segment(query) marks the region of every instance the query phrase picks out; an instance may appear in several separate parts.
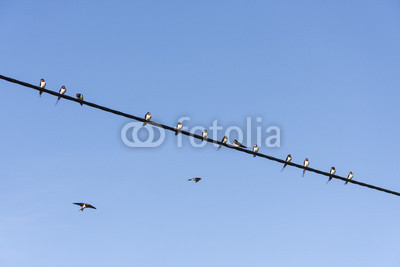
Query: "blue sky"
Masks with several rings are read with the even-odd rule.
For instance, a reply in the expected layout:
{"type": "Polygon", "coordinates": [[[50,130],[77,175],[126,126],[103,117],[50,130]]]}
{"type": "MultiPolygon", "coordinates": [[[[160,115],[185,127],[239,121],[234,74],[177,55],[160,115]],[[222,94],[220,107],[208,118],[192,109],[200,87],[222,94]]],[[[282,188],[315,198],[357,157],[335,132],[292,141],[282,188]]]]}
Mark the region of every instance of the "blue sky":
{"type": "MultiPolygon", "coordinates": [[[[210,126],[215,119],[225,128],[234,125],[245,127],[246,117],[262,117],[261,127],[280,126],[281,148],[261,148],[261,152],[283,158],[291,152],[294,162],[302,163],[306,156],[311,160],[310,167],[326,170],[335,165],[338,174],[345,176],[353,170],[355,179],[400,191],[398,170],[400,95],[400,3],[396,1],[177,1],[170,3],[164,1],[5,1],[0,10],[0,74],[36,84],[42,77],[46,79],[48,89],[57,90],[64,84],[70,96],[82,91],[86,100],[142,116],[150,110],[155,121],[173,125],[181,116],[190,116],[189,128],[196,125],[210,126]]],[[[0,199],[2,210],[0,221],[0,266],[381,266],[399,266],[399,197],[336,181],[325,186],[326,178],[309,173],[301,179],[301,170],[290,168],[281,173],[279,164],[226,149],[217,150],[210,144],[201,149],[191,147],[187,141],[177,149],[175,136],[168,132],[163,146],[150,149],[127,148],[120,139],[121,128],[130,120],[65,101],[55,106],[55,98],[20,86],[0,81],[2,96],[0,100],[0,199]],[[81,213],[71,202],[91,202],[98,210],[81,213]],[[187,179],[196,176],[204,177],[198,184],[188,183],[187,179]]]]}

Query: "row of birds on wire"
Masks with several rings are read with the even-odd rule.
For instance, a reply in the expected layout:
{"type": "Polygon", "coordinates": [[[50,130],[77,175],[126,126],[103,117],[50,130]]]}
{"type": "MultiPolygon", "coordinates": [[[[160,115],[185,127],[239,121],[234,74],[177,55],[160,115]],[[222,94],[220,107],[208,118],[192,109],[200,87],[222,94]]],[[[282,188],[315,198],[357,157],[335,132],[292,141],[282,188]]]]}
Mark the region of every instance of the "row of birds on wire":
{"type": "MultiPolygon", "coordinates": [[[[152,116],[150,112],[147,112],[144,117],[145,121],[143,123],[143,127],[151,120],[152,116]]],[[[304,177],[306,170],[310,163],[309,159],[307,157],[303,163],[304,168],[302,176],[304,177]]],[[[175,135],[178,135],[181,130],[182,130],[183,126],[182,122],[178,122],[175,131],[175,135]]],[[[246,149],[248,148],[235,139],[233,141],[233,146],[246,149]]],[[[331,167],[330,172],[327,183],[332,180],[333,176],[336,172],[335,167],[331,167]]],[[[283,171],[287,164],[289,162],[293,159],[290,153],[286,158],[285,163],[281,171],[283,171]]],[[[83,95],[77,92],[76,97],[82,106],[83,104],[83,95]]],[[[217,149],[219,150],[222,146],[222,144],[227,144],[228,140],[228,136],[224,136],[221,143],[217,149]]],[[[253,153],[254,151],[253,157],[255,157],[259,150],[259,147],[256,143],[253,147],[253,153]]],[[[44,89],[46,85],[45,79],[40,79],[40,88],[44,89]]],[[[59,94],[63,95],[66,93],[66,89],[64,85],[59,89],[59,94]]],[[[202,133],[203,140],[207,139],[208,133],[205,128],[202,133]]],[[[346,183],[354,177],[353,173],[349,172],[346,183]]],[[[191,179],[197,183],[202,178],[193,178],[191,179]]],[[[57,104],[61,97],[58,97],[56,104],[57,104]]],[[[39,94],[42,95],[43,91],[40,91],[39,94]]]]}

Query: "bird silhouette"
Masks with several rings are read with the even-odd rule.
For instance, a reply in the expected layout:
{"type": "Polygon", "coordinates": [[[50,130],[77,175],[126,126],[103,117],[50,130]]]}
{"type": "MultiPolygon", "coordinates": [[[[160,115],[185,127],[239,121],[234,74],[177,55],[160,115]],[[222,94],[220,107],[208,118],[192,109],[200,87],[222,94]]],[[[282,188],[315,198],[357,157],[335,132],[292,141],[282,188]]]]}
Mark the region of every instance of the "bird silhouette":
{"type": "Polygon", "coordinates": [[[86,203],[72,203],[81,207],[80,211],[82,211],[86,208],[96,209],[95,207],[90,204],[86,203]]]}

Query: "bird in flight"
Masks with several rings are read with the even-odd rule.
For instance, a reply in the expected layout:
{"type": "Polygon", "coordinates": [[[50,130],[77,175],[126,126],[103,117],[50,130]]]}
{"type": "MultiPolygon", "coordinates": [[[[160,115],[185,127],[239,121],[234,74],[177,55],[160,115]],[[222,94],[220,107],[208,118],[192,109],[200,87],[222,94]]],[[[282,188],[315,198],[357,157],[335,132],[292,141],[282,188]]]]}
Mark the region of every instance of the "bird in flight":
{"type": "Polygon", "coordinates": [[[336,167],[331,167],[330,174],[330,175],[326,184],[330,182],[332,179],[333,178],[332,175],[334,175],[336,171],[335,168],[336,167]]]}
{"type": "Polygon", "coordinates": [[[345,183],[345,186],[348,182],[348,181],[352,179],[353,178],[353,174],[351,171],[348,175],[347,180],[345,183]]]}
{"type": "Polygon", "coordinates": [[[208,133],[206,129],[205,128],[202,133],[202,137],[204,141],[207,137],[208,135],[208,133]]]}
{"type": "Polygon", "coordinates": [[[95,207],[90,204],[86,203],[72,203],[81,207],[80,211],[82,211],[86,208],[89,208],[96,209],[95,207]]]}
{"type": "Polygon", "coordinates": [[[83,95],[79,93],[77,95],[76,93],[76,97],[80,102],[81,107],[83,105],[82,100],[83,102],[83,95]]]}
{"type": "MultiPolygon", "coordinates": [[[[59,93],[59,94],[64,95],[66,93],[66,89],[64,85],[60,88],[59,93]]],[[[62,97],[58,97],[56,104],[57,106],[57,104],[61,98],[62,97]]]]}
{"type": "MultiPolygon", "coordinates": [[[[309,158],[306,158],[303,164],[303,166],[307,168],[310,162],[308,159],[309,158]]],[[[302,177],[304,177],[304,175],[306,171],[306,168],[305,170],[304,168],[302,177]]]]}
{"type": "Polygon", "coordinates": [[[178,122],[176,128],[175,135],[179,135],[177,134],[182,130],[183,126],[181,122],[178,122]]]}
{"type": "Polygon", "coordinates": [[[194,178],[188,179],[188,181],[194,181],[195,183],[199,182],[202,178],[196,177],[194,178]]]}
{"type": "MultiPolygon", "coordinates": [[[[44,79],[41,79],[40,82],[40,88],[44,89],[46,85],[46,83],[44,79]]],[[[43,91],[41,90],[39,94],[40,94],[40,97],[42,95],[43,91]]]]}
{"type": "Polygon", "coordinates": [[[281,170],[282,172],[287,165],[287,162],[289,162],[293,159],[292,158],[291,154],[288,154],[286,158],[286,162],[281,170]]]}
{"type": "Polygon", "coordinates": [[[247,148],[239,142],[238,142],[235,138],[233,142],[234,146],[243,148],[247,148]]]}
{"type": "MultiPolygon", "coordinates": [[[[256,143],[253,147],[253,152],[256,153],[258,153],[259,149],[258,145],[256,143]]],[[[254,153],[253,157],[257,157],[256,156],[254,153]]]]}
{"type": "Polygon", "coordinates": [[[222,144],[220,144],[218,148],[216,149],[219,150],[220,149],[223,143],[224,144],[226,144],[228,140],[228,137],[226,136],[225,135],[221,141],[222,144]]]}
{"type": "Polygon", "coordinates": [[[145,120],[147,121],[143,122],[143,126],[145,126],[146,125],[149,120],[150,122],[150,120],[152,116],[150,112],[147,112],[145,116],[145,120]]]}

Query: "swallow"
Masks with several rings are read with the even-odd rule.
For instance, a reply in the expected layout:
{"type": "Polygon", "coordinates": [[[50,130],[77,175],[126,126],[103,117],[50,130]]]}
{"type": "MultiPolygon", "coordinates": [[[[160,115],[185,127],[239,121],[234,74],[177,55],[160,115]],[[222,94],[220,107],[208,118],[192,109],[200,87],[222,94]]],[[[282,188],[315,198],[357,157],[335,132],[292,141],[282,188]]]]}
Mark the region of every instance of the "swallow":
{"type": "Polygon", "coordinates": [[[202,178],[196,177],[194,178],[188,179],[188,181],[194,181],[195,183],[199,182],[202,178]]]}
{"type": "MultiPolygon", "coordinates": [[[[306,158],[303,164],[303,166],[307,168],[310,162],[309,162],[308,158],[306,158]]],[[[306,169],[305,170],[304,168],[302,177],[304,177],[304,176],[306,169]]]]}
{"type": "Polygon", "coordinates": [[[77,98],[80,102],[81,107],[83,105],[82,100],[83,102],[83,95],[79,93],[77,94],[76,95],[77,98]]]}
{"type": "Polygon", "coordinates": [[[175,135],[179,135],[178,134],[181,130],[183,127],[182,123],[180,122],[178,122],[176,128],[175,135]]]}
{"type": "MultiPolygon", "coordinates": [[[[259,149],[258,145],[256,143],[253,147],[253,152],[256,153],[258,153],[259,149]]],[[[257,157],[255,156],[257,155],[253,154],[253,157],[257,157]]]]}
{"type": "Polygon", "coordinates": [[[208,133],[206,129],[205,128],[202,133],[202,137],[204,141],[207,137],[208,135],[208,133]]]}
{"type": "Polygon", "coordinates": [[[218,148],[216,149],[219,150],[220,149],[223,143],[224,144],[226,144],[228,140],[228,137],[226,136],[225,135],[221,141],[222,144],[220,144],[218,148]]]}
{"type": "MultiPolygon", "coordinates": [[[[45,88],[46,84],[45,80],[43,79],[41,79],[40,82],[40,88],[43,89],[45,88]]],[[[39,95],[40,93],[40,97],[41,96],[43,92],[41,89],[39,95]]]]}
{"type": "Polygon", "coordinates": [[[332,175],[334,175],[336,171],[335,168],[336,167],[331,167],[330,172],[330,174],[328,180],[326,184],[330,182],[332,179],[333,178],[332,175]]]}
{"type": "MultiPolygon", "coordinates": [[[[64,95],[66,93],[66,89],[64,85],[60,88],[59,93],[59,94],[64,95]]],[[[58,102],[61,98],[62,97],[58,97],[56,104],[56,106],[58,102]]]]}
{"type": "Polygon", "coordinates": [[[286,158],[286,162],[281,170],[282,172],[287,165],[287,162],[289,162],[293,159],[292,158],[291,154],[288,154],[286,158]]]}
{"type": "Polygon", "coordinates": [[[348,181],[352,179],[353,178],[353,174],[351,171],[348,175],[347,180],[345,183],[345,186],[348,182],[348,181]]]}
{"type": "Polygon", "coordinates": [[[145,116],[145,120],[147,121],[143,122],[143,126],[145,126],[146,125],[149,120],[150,122],[150,120],[152,116],[150,112],[147,112],[145,116]]]}
{"type": "Polygon", "coordinates": [[[243,148],[247,148],[239,142],[238,142],[235,138],[233,142],[234,146],[243,148]]]}
{"type": "Polygon", "coordinates": [[[95,207],[90,204],[86,203],[72,203],[79,206],[81,206],[81,207],[80,211],[84,212],[82,211],[86,208],[89,208],[96,209],[95,207]]]}

